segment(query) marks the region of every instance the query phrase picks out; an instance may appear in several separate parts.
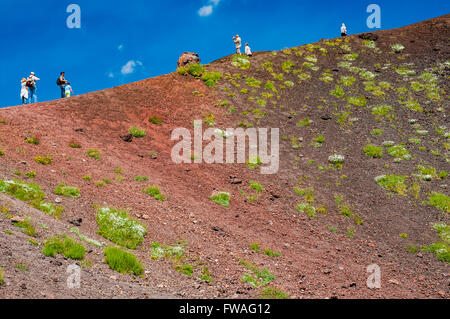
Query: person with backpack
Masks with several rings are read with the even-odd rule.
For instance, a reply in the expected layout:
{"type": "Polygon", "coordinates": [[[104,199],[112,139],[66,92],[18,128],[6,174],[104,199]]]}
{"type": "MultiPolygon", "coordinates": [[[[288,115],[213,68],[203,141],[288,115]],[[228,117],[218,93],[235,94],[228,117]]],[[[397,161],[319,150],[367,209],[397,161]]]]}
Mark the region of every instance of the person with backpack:
{"type": "Polygon", "coordinates": [[[65,91],[66,93],[65,87],[67,83],[67,81],[65,79],[65,72],[61,72],[59,77],[58,78],[56,84],[60,87],[61,91],[61,98],[65,98],[66,96],[65,91]]]}
{"type": "Polygon", "coordinates": [[[342,23],[341,30],[341,35],[342,37],[346,37],[347,35],[347,29],[344,23],[342,23]]]}
{"type": "Polygon", "coordinates": [[[21,96],[22,104],[28,104],[29,90],[27,86],[26,85],[27,80],[24,77],[21,81],[21,96]]]}
{"type": "Polygon", "coordinates": [[[30,92],[29,101],[29,103],[37,103],[38,101],[36,92],[37,90],[36,81],[40,81],[41,80],[37,77],[36,77],[34,72],[31,72],[29,77],[27,78],[26,85],[28,88],[30,92]]]}
{"type": "Polygon", "coordinates": [[[66,82],[65,89],[65,97],[69,97],[74,94],[71,86],[69,82],[66,82]]]}
{"type": "Polygon", "coordinates": [[[236,54],[241,55],[241,50],[240,52],[241,46],[241,37],[240,39],[239,35],[235,35],[237,36],[233,37],[233,40],[235,44],[236,48],[236,54]]]}

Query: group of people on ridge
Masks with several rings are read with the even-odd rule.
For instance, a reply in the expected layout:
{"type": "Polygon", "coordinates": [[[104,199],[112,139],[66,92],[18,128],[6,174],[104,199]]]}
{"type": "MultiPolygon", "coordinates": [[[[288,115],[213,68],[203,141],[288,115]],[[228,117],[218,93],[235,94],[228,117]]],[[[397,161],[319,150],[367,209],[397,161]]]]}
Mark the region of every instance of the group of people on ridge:
{"type": "MultiPolygon", "coordinates": [[[[21,96],[22,104],[29,104],[38,102],[37,95],[37,81],[40,81],[40,78],[37,77],[34,72],[31,72],[29,77],[21,79],[21,96]]],[[[61,72],[57,80],[57,84],[61,90],[61,98],[69,97],[73,94],[73,90],[69,82],[65,78],[65,72],[61,72]]]]}
{"type": "MultiPolygon", "coordinates": [[[[242,41],[239,35],[237,35],[233,37],[233,40],[235,44],[236,48],[236,54],[241,55],[241,49],[242,41]]],[[[249,58],[250,57],[253,55],[251,49],[248,44],[247,42],[245,45],[245,56],[246,54],[249,58]]]]}
{"type": "MultiPolygon", "coordinates": [[[[239,35],[237,35],[233,37],[233,41],[235,45],[236,49],[236,54],[241,55],[241,51],[242,41],[239,35]]],[[[250,57],[253,55],[248,43],[246,43],[245,46],[245,56],[246,54],[249,58],[250,57]]],[[[341,35],[342,37],[346,37],[347,35],[347,29],[345,24],[343,23],[342,22],[341,29],[341,35]]]]}

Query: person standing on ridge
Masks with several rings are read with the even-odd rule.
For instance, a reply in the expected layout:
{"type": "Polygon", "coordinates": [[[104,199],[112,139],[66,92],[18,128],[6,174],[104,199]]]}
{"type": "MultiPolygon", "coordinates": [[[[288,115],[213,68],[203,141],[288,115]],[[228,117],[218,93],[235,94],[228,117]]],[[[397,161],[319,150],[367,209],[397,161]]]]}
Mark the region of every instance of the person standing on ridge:
{"type": "Polygon", "coordinates": [[[342,37],[346,37],[347,35],[347,29],[344,23],[342,23],[341,30],[341,35],[342,37]]]}
{"type": "Polygon", "coordinates": [[[65,79],[65,72],[61,72],[59,78],[57,80],[57,85],[60,86],[61,90],[61,98],[65,98],[66,97],[65,92],[65,87],[67,83],[67,81],[65,79]]]}
{"type": "Polygon", "coordinates": [[[233,40],[235,44],[236,48],[236,54],[241,55],[241,50],[240,52],[241,46],[241,37],[240,39],[239,35],[235,35],[237,36],[233,37],[233,40]]]}
{"type": "Polygon", "coordinates": [[[69,97],[74,94],[71,86],[69,82],[66,81],[65,90],[65,97],[69,97]]]}
{"type": "Polygon", "coordinates": [[[252,57],[252,53],[251,49],[248,44],[247,42],[245,45],[245,53],[248,57],[252,57]]]}
{"type": "Polygon", "coordinates": [[[21,81],[21,96],[22,104],[28,104],[29,90],[27,86],[26,85],[27,80],[24,77],[21,81]]]}
{"type": "Polygon", "coordinates": [[[29,77],[27,79],[26,85],[29,89],[30,90],[29,103],[36,103],[38,102],[37,95],[36,91],[37,91],[36,81],[40,81],[41,80],[37,77],[36,77],[34,72],[31,72],[29,77]]]}

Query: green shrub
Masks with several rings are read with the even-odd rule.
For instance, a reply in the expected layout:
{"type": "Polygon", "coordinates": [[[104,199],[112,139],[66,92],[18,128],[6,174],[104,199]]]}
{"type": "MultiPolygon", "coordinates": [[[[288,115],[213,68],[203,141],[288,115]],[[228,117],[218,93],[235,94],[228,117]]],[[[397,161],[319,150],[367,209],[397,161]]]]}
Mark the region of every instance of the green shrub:
{"type": "Polygon", "coordinates": [[[345,96],[345,92],[344,91],[340,86],[336,85],[335,88],[335,90],[331,91],[330,94],[331,95],[335,96],[339,98],[345,96]]]}
{"type": "Polygon", "coordinates": [[[428,200],[429,198],[428,204],[444,212],[449,213],[450,213],[450,197],[442,193],[433,192],[429,197],[428,200]]]}
{"type": "Polygon", "coordinates": [[[290,296],[286,293],[279,289],[270,287],[268,287],[264,289],[261,294],[261,299],[274,300],[283,300],[290,299],[290,296]]]}
{"type": "Polygon", "coordinates": [[[254,181],[250,181],[249,184],[250,184],[250,188],[251,188],[259,192],[262,192],[264,189],[260,183],[254,181]]]}
{"type": "Polygon", "coordinates": [[[369,157],[376,158],[382,158],[383,154],[383,150],[382,148],[372,144],[368,144],[370,145],[365,146],[364,150],[365,154],[369,157]]]}
{"type": "Polygon", "coordinates": [[[409,160],[411,159],[411,154],[410,156],[409,152],[404,146],[400,145],[396,145],[387,149],[388,154],[390,155],[396,159],[409,160]]]}
{"type": "Polygon", "coordinates": [[[40,143],[39,139],[35,137],[31,137],[31,138],[25,140],[25,142],[31,144],[35,145],[39,145],[40,143]]]}
{"type": "Polygon", "coordinates": [[[33,171],[31,171],[25,174],[25,175],[27,178],[32,179],[36,177],[37,173],[33,171]]]}
{"type": "Polygon", "coordinates": [[[60,184],[55,190],[55,194],[58,195],[66,197],[69,197],[77,199],[80,197],[80,191],[79,189],[75,187],[67,186],[64,184],[60,184]]]}
{"type": "Polygon", "coordinates": [[[235,67],[245,70],[249,69],[251,64],[249,59],[248,58],[248,57],[240,55],[235,55],[233,58],[232,62],[231,64],[235,67]]]}
{"type": "Polygon", "coordinates": [[[221,192],[217,194],[212,196],[211,197],[210,199],[216,203],[225,207],[229,207],[230,205],[230,194],[225,192],[221,192]]]}
{"type": "Polygon", "coordinates": [[[192,265],[175,265],[175,269],[179,272],[180,272],[186,275],[191,277],[193,274],[194,269],[192,265]]]}
{"type": "Polygon", "coordinates": [[[137,276],[141,275],[143,273],[144,269],[142,265],[138,260],[135,255],[120,248],[113,247],[109,247],[104,250],[104,255],[106,256],[105,261],[110,267],[113,270],[118,272],[122,274],[130,274],[132,273],[137,276]]]}
{"type": "Polygon", "coordinates": [[[22,232],[31,237],[33,237],[36,235],[36,231],[31,222],[31,220],[32,219],[28,218],[23,221],[13,223],[15,224],[13,225],[24,230],[22,232]]]}
{"type": "Polygon", "coordinates": [[[142,191],[146,194],[149,195],[158,200],[163,201],[165,200],[165,198],[163,194],[161,194],[159,187],[155,185],[151,185],[142,191]]]}
{"type": "Polygon", "coordinates": [[[264,252],[264,254],[270,257],[280,257],[281,255],[281,253],[274,251],[272,251],[268,249],[267,248],[264,252]]]}
{"type": "Polygon", "coordinates": [[[392,191],[399,194],[400,195],[406,196],[407,187],[405,183],[405,179],[403,176],[393,175],[381,175],[383,176],[379,176],[375,179],[378,185],[383,188],[387,190],[392,191]]]}
{"type": "Polygon", "coordinates": [[[80,260],[84,259],[85,253],[86,253],[85,248],[82,244],[77,243],[71,238],[64,235],[60,235],[49,239],[44,243],[44,247],[43,252],[46,256],[55,257],[56,254],[62,254],[65,258],[76,260],[80,260]]]}
{"type": "Polygon", "coordinates": [[[77,149],[80,149],[81,147],[80,143],[79,143],[75,141],[71,141],[69,144],[69,147],[77,149]]]}
{"type": "Polygon", "coordinates": [[[145,130],[138,127],[131,127],[130,129],[129,127],[129,132],[133,137],[138,138],[142,138],[146,136],[147,134],[145,130]]]}
{"type": "Polygon", "coordinates": [[[301,213],[303,213],[307,215],[311,218],[315,218],[316,216],[316,211],[315,207],[308,203],[302,203],[296,206],[296,210],[301,213]]]}
{"type": "Polygon", "coordinates": [[[148,181],[149,179],[148,177],[144,176],[136,176],[134,179],[134,180],[139,182],[148,181]]]}
{"type": "Polygon", "coordinates": [[[202,77],[202,79],[205,83],[206,85],[210,87],[214,87],[218,81],[220,81],[223,75],[219,72],[205,72],[202,77]]]}
{"type": "Polygon", "coordinates": [[[100,159],[101,152],[99,150],[93,149],[89,149],[91,150],[88,150],[86,154],[87,154],[87,156],[95,159],[99,161],[100,159]]]}
{"type": "Polygon", "coordinates": [[[136,249],[142,242],[147,231],[145,226],[136,221],[130,219],[129,215],[125,210],[121,211],[102,206],[98,211],[96,218],[99,228],[98,234],[111,241],[121,246],[131,249],[136,249]]]}
{"type": "Polygon", "coordinates": [[[49,215],[59,218],[60,215],[63,210],[63,208],[59,206],[55,206],[51,203],[45,203],[45,195],[38,185],[33,183],[26,183],[16,180],[12,181],[8,181],[0,180],[0,192],[8,194],[22,201],[26,202],[30,205],[37,209],[42,211],[49,215]]]}
{"type": "Polygon", "coordinates": [[[47,157],[37,156],[39,157],[35,157],[35,162],[39,164],[46,165],[48,165],[52,163],[52,157],[48,156],[47,157]]]}
{"type": "Polygon", "coordinates": [[[0,266],[0,286],[4,284],[4,280],[3,278],[4,272],[2,268],[0,266]]]}
{"type": "Polygon", "coordinates": [[[261,287],[267,285],[274,280],[275,280],[275,276],[272,274],[266,269],[259,269],[254,265],[250,263],[244,261],[240,261],[240,264],[247,268],[247,269],[251,271],[251,273],[247,273],[243,276],[241,280],[244,282],[248,283],[254,287],[255,288],[261,287]]]}
{"type": "Polygon", "coordinates": [[[161,125],[163,124],[163,120],[160,116],[154,115],[153,115],[149,117],[149,122],[156,125],[161,125]]]}

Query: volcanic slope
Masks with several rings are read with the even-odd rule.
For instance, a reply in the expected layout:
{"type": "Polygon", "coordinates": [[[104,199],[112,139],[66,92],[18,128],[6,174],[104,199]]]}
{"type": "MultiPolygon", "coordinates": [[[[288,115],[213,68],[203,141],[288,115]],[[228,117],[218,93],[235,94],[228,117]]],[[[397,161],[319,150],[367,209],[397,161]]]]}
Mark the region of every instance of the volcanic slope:
{"type": "Polygon", "coordinates": [[[186,297],[254,298],[265,297],[320,298],[448,298],[449,227],[448,222],[449,204],[448,184],[450,132],[448,127],[450,58],[448,15],[402,28],[328,40],[276,52],[258,52],[250,59],[228,56],[201,68],[195,68],[72,98],[0,110],[0,205],[2,212],[0,227],[0,265],[4,283],[0,287],[1,298],[38,297],[136,297],[149,298],[186,297]],[[175,128],[188,128],[192,133],[194,120],[203,120],[203,127],[280,128],[280,169],[276,175],[261,175],[258,164],[176,164],[171,159],[172,147],[178,142],[170,139],[175,128]],[[48,238],[64,233],[86,247],[84,259],[76,262],[82,266],[80,289],[68,289],[66,267],[73,262],[60,255],[51,258],[42,252],[48,238]],[[147,229],[144,237],[131,245],[110,233],[99,231],[102,212],[114,216],[114,209],[126,210],[130,219],[138,222],[147,229]],[[104,261],[103,248],[121,245],[136,256],[146,270],[137,276],[115,272],[104,261]],[[381,287],[370,289],[367,284],[369,265],[377,265],[381,273],[381,287]],[[226,195],[217,204],[211,197],[225,191],[230,197],[228,208],[226,195]],[[23,223],[12,223],[11,218],[21,221],[28,217],[35,233],[23,223]]]}

